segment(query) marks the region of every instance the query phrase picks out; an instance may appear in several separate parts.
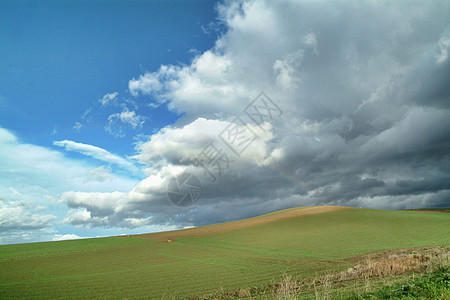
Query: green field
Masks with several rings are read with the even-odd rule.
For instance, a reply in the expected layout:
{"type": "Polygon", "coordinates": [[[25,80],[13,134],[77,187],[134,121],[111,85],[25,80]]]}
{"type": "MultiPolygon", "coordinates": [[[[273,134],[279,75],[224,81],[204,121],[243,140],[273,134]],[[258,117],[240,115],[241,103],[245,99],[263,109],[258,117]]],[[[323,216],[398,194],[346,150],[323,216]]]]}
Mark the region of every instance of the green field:
{"type": "MultiPolygon", "coordinates": [[[[102,238],[68,241],[0,246],[0,298],[101,298],[108,299],[137,298],[158,299],[165,295],[176,295],[180,298],[198,296],[214,292],[219,289],[234,290],[263,284],[279,279],[285,274],[291,274],[299,278],[306,278],[344,269],[354,264],[355,258],[381,250],[450,244],[450,214],[437,212],[390,211],[348,208],[282,219],[284,212],[276,213],[272,221],[235,229],[217,230],[211,233],[195,236],[196,229],[187,230],[169,242],[160,234],[151,234],[138,236],[102,238]]],[[[210,227],[219,229],[226,224],[210,227]]]]}

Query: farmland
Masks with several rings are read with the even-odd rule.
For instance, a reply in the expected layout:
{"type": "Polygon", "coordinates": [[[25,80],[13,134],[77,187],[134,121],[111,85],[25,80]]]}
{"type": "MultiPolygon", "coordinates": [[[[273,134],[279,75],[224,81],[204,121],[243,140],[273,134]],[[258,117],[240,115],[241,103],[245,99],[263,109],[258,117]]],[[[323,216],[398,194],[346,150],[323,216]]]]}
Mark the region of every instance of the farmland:
{"type": "Polygon", "coordinates": [[[106,299],[129,298],[144,298],[157,299],[167,295],[175,295],[179,298],[204,295],[219,290],[235,290],[279,280],[287,274],[301,278],[308,278],[345,269],[353,265],[357,259],[378,251],[450,244],[450,214],[437,212],[391,211],[336,207],[306,207],[286,210],[250,219],[177,231],[140,235],[0,246],[0,298],[101,298],[106,299]]]}

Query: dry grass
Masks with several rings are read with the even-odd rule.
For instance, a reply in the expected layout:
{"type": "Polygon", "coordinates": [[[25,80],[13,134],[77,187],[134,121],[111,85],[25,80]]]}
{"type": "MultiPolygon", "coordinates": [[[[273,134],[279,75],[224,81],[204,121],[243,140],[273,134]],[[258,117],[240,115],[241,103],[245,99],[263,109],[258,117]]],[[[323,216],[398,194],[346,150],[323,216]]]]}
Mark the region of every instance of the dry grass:
{"type": "Polygon", "coordinates": [[[415,251],[405,250],[400,250],[396,253],[392,253],[387,255],[382,255],[378,254],[373,256],[368,257],[351,268],[336,274],[328,274],[315,279],[311,282],[315,286],[328,286],[332,283],[338,283],[346,281],[362,281],[366,292],[370,291],[370,278],[387,278],[414,273],[429,273],[441,268],[445,268],[450,266],[450,248],[447,246],[442,247],[437,247],[417,249],[415,251]]]}
{"type": "Polygon", "coordinates": [[[370,257],[358,264],[354,267],[340,273],[335,276],[338,280],[344,280],[357,277],[359,278],[382,277],[402,274],[413,271],[423,271],[430,263],[432,256],[429,254],[401,254],[397,255],[392,255],[380,260],[375,260],[370,257]]]}
{"type": "Polygon", "coordinates": [[[417,249],[414,251],[406,250],[400,251],[386,255],[379,254],[368,257],[351,268],[336,274],[328,274],[317,278],[309,282],[302,282],[308,286],[313,286],[316,299],[331,299],[335,296],[332,295],[333,286],[343,286],[346,281],[348,286],[353,284],[357,294],[359,294],[358,285],[362,287],[362,292],[371,292],[371,278],[381,278],[388,279],[403,275],[414,273],[429,273],[444,268],[450,267],[450,246],[437,247],[417,249]]]}
{"type": "Polygon", "coordinates": [[[285,274],[283,279],[276,287],[274,291],[274,296],[275,294],[276,299],[293,300],[296,299],[296,295],[298,288],[299,290],[299,285],[298,281],[294,279],[291,275],[287,275],[285,274]]]}
{"type": "Polygon", "coordinates": [[[332,285],[331,284],[331,276],[327,275],[321,279],[320,285],[317,285],[313,282],[315,299],[318,300],[327,300],[332,299],[331,296],[332,285]]]}

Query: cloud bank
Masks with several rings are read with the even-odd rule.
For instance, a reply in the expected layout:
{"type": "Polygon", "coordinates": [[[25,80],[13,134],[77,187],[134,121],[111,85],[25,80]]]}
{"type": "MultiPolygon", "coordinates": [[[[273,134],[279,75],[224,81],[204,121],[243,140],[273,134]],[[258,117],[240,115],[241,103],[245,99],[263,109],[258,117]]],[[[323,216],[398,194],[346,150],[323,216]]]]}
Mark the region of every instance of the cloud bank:
{"type": "MultiPolygon", "coordinates": [[[[187,65],[164,65],[129,81],[129,94],[166,105],[170,110],[184,114],[177,124],[162,129],[147,141],[138,144],[136,158],[145,164],[148,177],[128,192],[98,193],[69,191],[63,194],[61,200],[71,208],[64,222],[78,226],[137,227],[149,224],[167,224],[179,226],[202,225],[248,217],[283,208],[308,205],[342,205],[392,209],[448,206],[450,202],[450,74],[450,22],[448,18],[449,1],[375,1],[359,3],[344,1],[229,1],[217,6],[218,20],[226,29],[213,48],[198,55],[187,65]],[[185,171],[199,176],[203,186],[202,196],[196,206],[185,208],[176,207],[167,199],[166,188],[171,177],[185,171]],[[269,118],[267,107],[259,106],[266,116],[262,124],[255,124],[245,109],[263,90],[283,113],[269,118]],[[209,146],[217,148],[227,164],[215,170],[215,179],[198,162],[198,156],[209,146]],[[253,142],[237,155],[224,138],[232,132],[242,132],[248,127],[255,136],[253,142]],[[242,122],[236,127],[236,116],[242,122]]],[[[138,123],[129,115],[126,120],[138,127],[138,123]]]]}
{"type": "MultiPolygon", "coordinates": [[[[67,209],[66,205],[58,204],[58,200],[64,191],[73,190],[88,192],[98,191],[105,192],[112,190],[127,191],[136,184],[136,180],[112,173],[110,169],[103,166],[98,167],[94,164],[69,159],[60,152],[43,147],[21,142],[13,133],[0,127],[0,244],[35,241],[49,240],[62,222],[65,217],[67,209]]],[[[110,162],[115,163],[124,162],[113,155],[110,162]]],[[[87,149],[96,150],[88,145],[82,145],[87,149]]]]}

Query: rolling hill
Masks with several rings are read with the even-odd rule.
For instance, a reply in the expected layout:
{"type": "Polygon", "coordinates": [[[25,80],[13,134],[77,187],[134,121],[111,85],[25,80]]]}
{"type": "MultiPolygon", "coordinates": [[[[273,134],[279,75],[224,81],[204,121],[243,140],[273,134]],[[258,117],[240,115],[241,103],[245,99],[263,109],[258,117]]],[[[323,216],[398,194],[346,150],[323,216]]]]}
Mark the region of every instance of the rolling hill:
{"type": "Polygon", "coordinates": [[[327,206],[289,209],[245,220],[175,231],[140,235],[0,246],[0,298],[102,298],[106,299],[131,298],[159,299],[164,295],[176,295],[180,298],[198,296],[213,292],[219,289],[232,290],[263,284],[280,279],[283,274],[291,274],[302,278],[306,278],[347,268],[359,258],[370,253],[390,249],[397,249],[450,244],[450,214],[436,212],[392,211],[327,206]]]}

